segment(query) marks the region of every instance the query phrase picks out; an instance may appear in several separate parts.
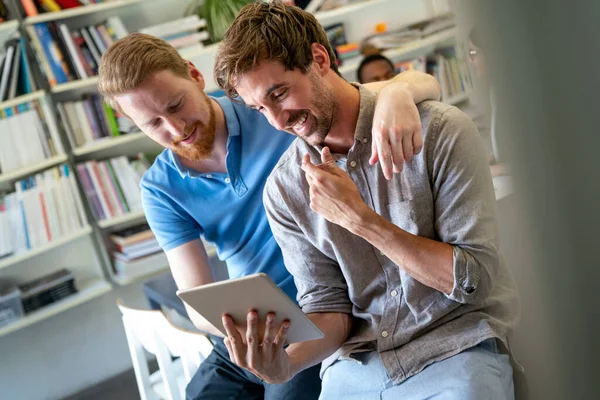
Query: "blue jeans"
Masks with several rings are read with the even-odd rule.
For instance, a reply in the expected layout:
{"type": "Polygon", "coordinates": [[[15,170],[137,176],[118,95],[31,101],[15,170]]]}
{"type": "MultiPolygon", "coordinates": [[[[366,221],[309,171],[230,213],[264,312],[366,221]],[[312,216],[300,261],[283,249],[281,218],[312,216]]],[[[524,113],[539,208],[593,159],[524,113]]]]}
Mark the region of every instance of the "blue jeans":
{"type": "Polygon", "coordinates": [[[251,373],[232,363],[222,339],[211,337],[215,344],[213,352],[201,364],[198,370],[186,388],[186,399],[191,400],[226,400],[235,399],[252,400],[256,399],[275,400],[317,400],[321,389],[321,381],[319,376],[320,364],[301,372],[288,382],[275,385],[266,383],[251,373]]]}
{"type": "Polygon", "coordinates": [[[356,354],[362,364],[354,360],[338,360],[325,371],[323,378],[323,387],[320,399],[327,400],[341,399],[346,400],[384,400],[391,399],[414,400],[432,399],[457,400],[514,400],[512,369],[508,355],[500,353],[495,339],[489,339],[448,359],[431,364],[418,374],[411,377],[398,385],[393,384],[386,371],[378,353],[374,351],[356,354]]]}

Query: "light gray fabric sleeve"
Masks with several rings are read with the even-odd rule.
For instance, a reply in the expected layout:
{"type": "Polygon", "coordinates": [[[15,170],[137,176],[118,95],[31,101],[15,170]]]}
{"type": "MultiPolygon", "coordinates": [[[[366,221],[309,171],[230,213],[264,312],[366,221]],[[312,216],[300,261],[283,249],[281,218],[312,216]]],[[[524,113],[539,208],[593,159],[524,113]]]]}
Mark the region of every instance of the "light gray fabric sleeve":
{"type": "Polygon", "coordinates": [[[460,303],[475,303],[484,299],[491,293],[500,263],[497,226],[495,215],[495,200],[493,187],[486,156],[480,137],[474,124],[465,114],[455,108],[450,108],[440,115],[430,126],[431,131],[426,140],[434,141],[427,147],[431,153],[429,166],[435,202],[435,211],[436,229],[441,241],[453,246],[454,287],[449,298],[460,303]]]}

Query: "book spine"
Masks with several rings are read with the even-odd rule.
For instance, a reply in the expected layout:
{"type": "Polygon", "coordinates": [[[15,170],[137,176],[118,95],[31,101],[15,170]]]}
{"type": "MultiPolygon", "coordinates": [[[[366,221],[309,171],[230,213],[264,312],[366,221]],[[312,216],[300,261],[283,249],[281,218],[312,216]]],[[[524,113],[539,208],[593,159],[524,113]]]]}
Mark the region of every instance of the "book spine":
{"type": "Polygon", "coordinates": [[[106,218],[103,212],[102,207],[98,198],[98,195],[93,185],[89,172],[84,164],[78,164],[76,167],[79,176],[84,190],[84,193],[91,207],[93,215],[96,220],[101,220],[106,218]]]}
{"type": "Polygon", "coordinates": [[[59,24],[59,32],[61,35],[65,44],[78,76],[80,79],[87,78],[88,76],[79,56],[72,38],[70,32],[65,24],[59,24]]]}
{"type": "Polygon", "coordinates": [[[67,77],[63,69],[60,57],[58,53],[59,51],[57,45],[53,41],[47,26],[45,23],[34,24],[35,31],[38,37],[46,57],[48,59],[49,65],[55,78],[57,83],[64,83],[68,81],[67,77]]]}
{"type": "Polygon", "coordinates": [[[87,219],[83,205],[83,201],[82,200],[73,175],[70,168],[67,164],[63,164],[63,173],[67,180],[70,188],[79,219],[78,224],[79,228],[82,228],[87,225],[87,219]]]}
{"type": "Polygon", "coordinates": [[[26,26],[25,28],[27,32],[34,50],[34,54],[37,60],[40,67],[40,71],[44,74],[48,82],[51,87],[55,86],[57,83],[48,59],[42,46],[39,38],[33,26],[26,26]]]}
{"type": "Polygon", "coordinates": [[[120,130],[119,132],[118,124],[116,119],[112,108],[108,104],[103,102],[102,104],[106,117],[111,134],[115,137],[120,135],[120,130]]]}
{"type": "Polygon", "coordinates": [[[98,164],[100,170],[101,176],[106,186],[109,197],[116,215],[121,215],[127,212],[124,204],[120,200],[116,186],[112,180],[110,173],[107,167],[107,161],[103,161],[98,164]]]}
{"type": "Polygon", "coordinates": [[[52,38],[52,40],[58,50],[56,54],[58,55],[59,64],[63,70],[66,76],[68,81],[71,81],[78,78],[77,72],[75,67],[74,62],[71,58],[66,44],[62,36],[56,23],[54,22],[48,22],[47,24],[48,30],[52,38]]]}
{"type": "Polygon", "coordinates": [[[20,0],[20,2],[27,16],[34,16],[38,15],[38,12],[33,0],[20,0]]]}

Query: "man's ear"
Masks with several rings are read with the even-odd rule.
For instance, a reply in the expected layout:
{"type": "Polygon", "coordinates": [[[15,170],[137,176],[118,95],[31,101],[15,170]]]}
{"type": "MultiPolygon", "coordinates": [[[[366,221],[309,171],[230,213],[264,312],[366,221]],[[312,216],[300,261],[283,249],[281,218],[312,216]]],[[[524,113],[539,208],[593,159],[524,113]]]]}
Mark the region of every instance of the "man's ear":
{"type": "Polygon", "coordinates": [[[186,63],[188,69],[188,73],[191,79],[195,81],[199,86],[203,91],[205,87],[205,82],[202,74],[195,66],[191,61],[187,60],[186,63]]]}
{"type": "Polygon", "coordinates": [[[322,45],[318,43],[312,43],[311,50],[313,61],[314,66],[319,75],[324,76],[330,71],[330,59],[329,54],[326,48],[322,45]]]}

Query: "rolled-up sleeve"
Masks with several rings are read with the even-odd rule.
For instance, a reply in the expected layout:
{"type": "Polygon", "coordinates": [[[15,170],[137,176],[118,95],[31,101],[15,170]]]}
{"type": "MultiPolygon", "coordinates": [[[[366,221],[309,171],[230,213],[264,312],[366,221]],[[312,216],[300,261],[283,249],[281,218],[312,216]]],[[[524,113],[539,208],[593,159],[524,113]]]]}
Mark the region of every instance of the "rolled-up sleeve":
{"type": "Polygon", "coordinates": [[[492,291],[500,263],[500,257],[498,249],[498,234],[495,213],[495,199],[493,186],[486,155],[481,139],[473,122],[463,113],[455,108],[450,108],[432,122],[427,140],[432,140],[429,156],[436,210],[436,230],[442,242],[453,245],[454,288],[448,296],[451,300],[461,303],[476,303],[486,298],[492,291]]]}
{"type": "Polygon", "coordinates": [[[348,288],[343,274],[337,262],[328,257],[313,245],[304,233],[292,214],[289,210],[293,198],[298,198],[292,191],[298,194],[299,187],[292,188],[288,192],[278,180],[272,174],[265,186],[263,200],[268,220],[274,236],[282,251],[286,268],[292,275],[298,291],[297,302],[305,313],[332,312],[351,314],[352,310],[352,304],[348,295],[348,288]]]}

